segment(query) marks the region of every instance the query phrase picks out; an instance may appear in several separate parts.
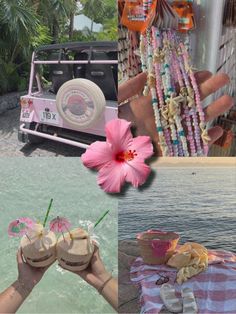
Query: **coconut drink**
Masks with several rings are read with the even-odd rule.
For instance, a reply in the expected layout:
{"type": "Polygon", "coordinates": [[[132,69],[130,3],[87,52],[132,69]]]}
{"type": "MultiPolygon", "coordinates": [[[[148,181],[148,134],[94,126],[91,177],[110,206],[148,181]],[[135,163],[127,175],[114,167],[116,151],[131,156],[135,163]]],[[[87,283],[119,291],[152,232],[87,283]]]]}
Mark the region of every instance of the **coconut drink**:
{"type": "Polygon", "coordinates": [[[93,255],[94,251],[94,245],[91,240],[89,235],[84,229],[78,228],[62,235],[58,240],[57,247],[57,257],[59,264],[65,269],[72,271],[81,271],[87,268],[93,255]]]}
{"type": "Polygon", "coordinates": [[[33,228],[28,231],[22,238],[20,244],[24,258],[28,264],[34,267],[44,267],[48,266],[53,263],[56,259],[56,249],[57,239],[55,233],[51,231],[46,230],[41,224],[35,224],[33,228]]]}

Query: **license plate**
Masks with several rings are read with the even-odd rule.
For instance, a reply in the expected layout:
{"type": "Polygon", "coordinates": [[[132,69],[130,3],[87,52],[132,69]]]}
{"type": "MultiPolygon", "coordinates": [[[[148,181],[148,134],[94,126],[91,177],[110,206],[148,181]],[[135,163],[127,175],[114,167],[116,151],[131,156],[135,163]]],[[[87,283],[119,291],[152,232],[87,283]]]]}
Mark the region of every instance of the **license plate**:
{"type": "Polygon", "coordinates": [[[59,116],[57,112],[40,111],[40,122],[45,123],[49,123],[58,125],[59,123],[59,116]]]}
{"type": "Polygon", "coordinates": [[[20,120],[24,122],[30,122],[32,121],[32,117],[34,113],[35,112],[28,110],[30,109],[21,109],[21,115],[20,120]]]}

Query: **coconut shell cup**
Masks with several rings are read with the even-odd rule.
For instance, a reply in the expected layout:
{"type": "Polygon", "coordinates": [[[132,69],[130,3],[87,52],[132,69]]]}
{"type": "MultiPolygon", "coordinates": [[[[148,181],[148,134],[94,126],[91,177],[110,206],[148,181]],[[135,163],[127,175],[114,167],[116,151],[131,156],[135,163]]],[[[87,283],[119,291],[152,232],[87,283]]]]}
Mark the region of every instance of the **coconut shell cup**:
{"type": "Polygon", "coordinates": [[[33,230],[29,230],[26,235],[22,237],[20,244],[24,258],[28,264],[34,267],[46,267],[52,264],[56,259],[56,248],[57,240],[56,236],[52,231],[48,231],[43,228],[43,226],[38,224],[33,230]]]}
{"type": "Polygon", "coordinates": [[[57,258],[60,266],[67,270],[74,271],[81,271],[87,268],[93,255],[94,251],[94,246],[90,239],[90,237],[88,233],[82,229],[78,228],[78,229],[73,230],[69,233],[64,234],[64,238],[62,235],[58,240],[57,247],[57,258]]]}

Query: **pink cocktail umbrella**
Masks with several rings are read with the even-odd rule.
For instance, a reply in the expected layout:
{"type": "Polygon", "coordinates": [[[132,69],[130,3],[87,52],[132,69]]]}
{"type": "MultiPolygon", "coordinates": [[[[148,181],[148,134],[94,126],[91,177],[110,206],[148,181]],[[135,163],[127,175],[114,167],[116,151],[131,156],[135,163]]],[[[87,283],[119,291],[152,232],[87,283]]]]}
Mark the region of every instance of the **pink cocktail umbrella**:
{"type": "Polygon", "coordinates": [[[66,231],[70,233],[69,230],[70,226],[71,228],[71,223],[66,218],[57,216],[57,218],[56,218],[51,221],[50,222],[50,230],[57,233],[62,233],[64,240],[65,240],[63,232],[67,232],[66,231]]]}
{"type": "Polygon", "coordinates": [[[27,237],[27,232],[30,228],[31,230],[35,224],[35,222],[31,219],[27,217],[21,217],[23,218],[19,218],[11,222],[8,227],[8,235],[14,237],[20,237],[24,235],[26,235],[27,237]]]}

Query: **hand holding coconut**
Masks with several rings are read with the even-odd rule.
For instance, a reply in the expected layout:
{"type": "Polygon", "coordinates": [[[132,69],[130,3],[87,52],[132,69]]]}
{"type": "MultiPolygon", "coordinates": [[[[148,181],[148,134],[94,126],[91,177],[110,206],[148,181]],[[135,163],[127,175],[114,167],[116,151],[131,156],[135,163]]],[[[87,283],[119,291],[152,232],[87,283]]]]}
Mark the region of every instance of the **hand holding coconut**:
{"type": "Polygon", "coordinates": [[[94,252],[90,261],[89,267],[81,271],[71,271],[78,275],[90,285],[97,289],[98,291],[115,310],[118,311],[118,284],[117,279],[113,278],[111,274],[107,271],[100,256],[98,247],[94,245],[94,252]]]}
{"type": "Polygon", "coordinates": [[[8,233],[10,236],[17,237],[23,236],[20,242],[20,248],[17,254],[18,272],[18,279],[10,287],[0,294],[0,308],[5,313],[15,313],[37,284],[42,278],[47,269],[57,260],[61,267],[78,275],[97,290],[117,311],[118,308],[118,282],[107,271],[100,257],[98,249],[94,242],[97,236],[93,235],[93,230],[104,218],[108,214],[109,209],[100,217],[95,224],[91,224],[88,228],[88,232],[80,228],[69,231],[71,225],[69,221],[65,218],[58,216],[50,222],[50,230],[45,229],[46,225],[52,205],[53,200],[51,198],[43,224],[37,223],[27,217],[19,218],[9,224],[8,233]],[[55,233],[63,233],[58,239],[55,233]]]}
{"type": "Polygon", "coordinates": [[[22,254],[22,250],[20,249],[17,253],[18,274],[18,282],[25,288],[26,292],[31,292],[35,286],[36,285],[37,285],[42,278],[44,274],[48,269],[51,265],[50,265],[46,267],[37,268],[33,267],[26,262],[25,262],[22,254]]]}
{"type": "Polygon", "coordinates": [[[18,278],[11,286],[4,291],[5,292],[0,293],[0,305],[1,313],[15,313],[20,307],[36,285],[38,284],[49,267],[49,266],[45,267],[37,268],[30,265],[25,261],[22,254],[21,248],[17,253],[18,278]]]}

